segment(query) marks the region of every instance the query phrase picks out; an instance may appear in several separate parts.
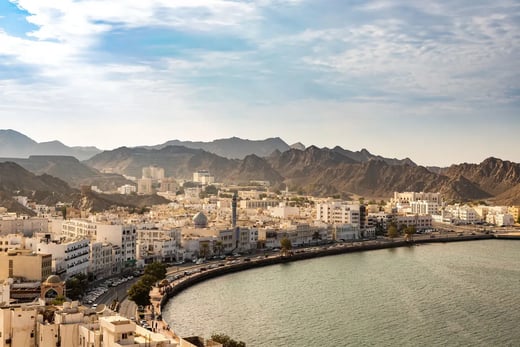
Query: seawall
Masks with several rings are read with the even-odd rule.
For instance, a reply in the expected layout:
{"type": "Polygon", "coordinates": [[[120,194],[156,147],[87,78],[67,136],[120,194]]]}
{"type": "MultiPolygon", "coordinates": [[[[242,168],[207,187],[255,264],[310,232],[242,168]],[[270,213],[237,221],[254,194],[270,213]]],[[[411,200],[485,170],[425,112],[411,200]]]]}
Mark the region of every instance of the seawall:
{"type": "MultiPolygon", "coordinates": [[[[372,243],[360,243],[345,247],[332,247],[315,251],[308,251],[301,253],[296,253],[288,257],[272,256],[265,258],[252,260],[248,262],[241,262],[211,269],[185,277],[176,283],[165,288],[165,292],[160,301],[161,311],[170,299],[184,290],[196,284],[206,280],[224,275],[250,269],[295,261],[340,254],[364,251],[402,247],[409,247],[415,244],[456,242],[491,239],[497,238],[503,235],[494,235],[481,234],[477,235],[456,236],[448,237],[439,237],[409,241],[383,241],[368,241],[372,243]]],[[[506,239],[504,236],[499,239],[506,239]]],[[[514,239],[520,239],[518,236],[514,239]]]]}

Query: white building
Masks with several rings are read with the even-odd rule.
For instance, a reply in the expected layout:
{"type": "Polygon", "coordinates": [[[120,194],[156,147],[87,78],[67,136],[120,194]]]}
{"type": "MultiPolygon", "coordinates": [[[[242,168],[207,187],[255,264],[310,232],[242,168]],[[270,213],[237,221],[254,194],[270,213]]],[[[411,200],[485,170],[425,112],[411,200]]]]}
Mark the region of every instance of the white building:
{"type": "Polygon", "coordinates": [[[356,240],[361,238],[361,234],[360,231],[359,226],[352,225],[348,224],[343,224],[345,225],[335,225],[333,229],[334,231],[334,240],[339,241],[356,240]]]}
{"type": "Polygon", "coordinates": [[[269,208],[270,215],[275,218],[285,219],[293,217],[298,217],[300,213],[300,209],[297,207],[287,206],[284,204],[279,204],[279,206],[277,206],[269,208]]]}
{"type": "Polygon", "coordinates": [[[79,239],[67,241],[54,241],[49,238],[40,238],[32,250],[39,254],[52,254],[52,269],[54,273],[58,274],[61,278],[65,279],[78,274],[87,274],[90,262],[90,239],[79,239]]]}
{"type": "Polygon", "coordinates": [[[440,206],[437,202],[434,202],[426,200],[417,200],[415,201],[411,201],[410,203],[411,213],[424,215],[425,214],[430,214],[430,215],[438,213],[440,206]]]}
{"type": "Polygon", "coordinates": [[[431,228],[432,224],[432,219],[431,215],[413,215],[409,214],[411,215],[400,215],[396,216],[396,221],[398,226],[402,225],[411,226],[415,226],[417,230],[431,228]]]}
{"type": "Polygon", "coordinates": [[[129,195],[137,192],[137,187],[133,185],[126,184],[124,185],[119,187],[118,189],[118,193],[124,195],[129,195]]]}
{"type": "Polygon", "coordinates": [[[155,261],[168,262],[172,262],[181,259],[182,235],[180,228],[165,230],[163,230],[156,228],[151,228],[149,229],[137,229],[136,246],[136,259],[140,260],[151,259],[155,261]]]}
{"type": "Polygon", "coordinates": [[[27,236],[32,236],[33,233],[38,232],[47,232],[49,223],[46,218],[36,217],[20,216],[16,216],[16,214],[9,214],[3,215],[0,219],[0,234],[12,234],[21,233],[27,236]]]}
{"type": "Polygon", "coordinates": [[[346,202],[334,201],[335,202],[324,203],[320,203],[316,204],[316,220],[324,222],[330,224],[352,224],[356,225],[361,226],[361,216],[360,205],[350,204],[346,202]]]}
{"type": "Polygon", "coordinates": [[[208,170],[199,170],[193,173],[193,182],[195,182],[200,183],[204,185],[208,185],[213,183],[216,181],[215,180],[214,176],[211,176],[208,170]]]}

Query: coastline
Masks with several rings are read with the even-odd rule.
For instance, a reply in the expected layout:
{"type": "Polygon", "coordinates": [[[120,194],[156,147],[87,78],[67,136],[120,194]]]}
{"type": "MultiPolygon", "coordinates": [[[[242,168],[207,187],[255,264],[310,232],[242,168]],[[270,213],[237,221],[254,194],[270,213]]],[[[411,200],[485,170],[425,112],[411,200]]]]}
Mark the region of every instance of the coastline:
{"type": "Polygon", "coordinates": [[[409,247],[420,244],[436,243],[457,242],[496,239],[520,240],[520,235],[507,235],[480,234],[476,235],[467,235],[455,237],[440,237],[407,241],[380,241],[374,240],[369,243],[363,243],[346,247],[335,247],[323,248],[316,251],[308,251],[301,253],[296,253],[290,256],[285,257],[279,256],[271,256],[267,258],[252,260],[248,262],[242,262],[212,269],[190,275],[175,281],[165,288],[161,297],[159,306],[160,312],[171,298],[183,291],[194,285],[207,280],[228,274],[251,269],[302,260],[347,253],[404,247],[409,247]]]}

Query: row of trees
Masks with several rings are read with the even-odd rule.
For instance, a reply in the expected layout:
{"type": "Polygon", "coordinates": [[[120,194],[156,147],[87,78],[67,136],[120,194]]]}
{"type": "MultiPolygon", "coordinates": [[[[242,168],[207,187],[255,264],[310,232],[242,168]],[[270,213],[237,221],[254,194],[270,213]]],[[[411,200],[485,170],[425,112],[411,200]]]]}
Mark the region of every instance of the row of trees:
{"type": "Polygon", "coordinates": [[[128,291],[128,296],[130,300],[134,301],[137,305],[142,306],[146,306],[151,304],[150,297],[150,292],[153,285],[157,282],[162,280],[166,277],[167,269],[167,265],[162,263],[154,262],[154,263],[147,265],[144,270],[144,274],[140,278],[128,291]]]}
{"type": "Polygon", "coordinates": [[[398,227],[395,223],[391,223],[388,228],[387,235],[392,239],[400,235],[404,234],[409,239],[413,239],[413,236],[416,232],[416,227],[412,225],[413,226],[408,226],[404,224],[403,224],[398,227]]]}

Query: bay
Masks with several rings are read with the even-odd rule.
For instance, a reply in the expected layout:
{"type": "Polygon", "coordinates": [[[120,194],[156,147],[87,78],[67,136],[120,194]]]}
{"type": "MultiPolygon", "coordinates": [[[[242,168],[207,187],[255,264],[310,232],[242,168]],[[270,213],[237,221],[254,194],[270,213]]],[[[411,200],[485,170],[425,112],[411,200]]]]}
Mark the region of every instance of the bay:
{"type": "Polygon", "coordinates": [[[179,336],[198,335],[208,337],[215,332],[228,334],[235,339],[245,341],[248,347],[279,346],[416,346],[420,345],[467,346],[520,346],[520,309],[520,242],[503,240],[483,240],[479,241],[434,244],[345,254],[265,267],[219,277],[197,285],[179,294],[168,303],[163,311],[163,317],[179,336]]]}

